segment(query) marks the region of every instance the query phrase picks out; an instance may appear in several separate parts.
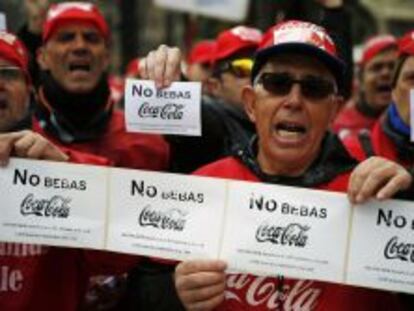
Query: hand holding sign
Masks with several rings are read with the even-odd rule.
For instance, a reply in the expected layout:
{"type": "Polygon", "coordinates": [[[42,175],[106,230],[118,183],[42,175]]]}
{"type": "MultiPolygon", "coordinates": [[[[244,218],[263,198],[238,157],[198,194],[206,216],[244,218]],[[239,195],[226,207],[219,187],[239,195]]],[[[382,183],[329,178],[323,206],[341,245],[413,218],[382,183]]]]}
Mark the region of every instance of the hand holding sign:
{"type": "Polygon", "coordinates": [[[201,136],[201,118],[200,114],[201,96],[201,85],[197,82],[174,82],[170,87],[162,89],[157,89],[152,81],[148,81],[127,79],[125,94],[125,107],[127,130],[133,132],[153,133],[183,135],[197,136],[201,136]]]}
{"type": "Polygon", "coordinates": [[[392,197],[399,191],[409,188],[412,183],[412,177],[406,169],[400,165],[384,158],[378,157],[371,157],[361,163],[356,167],[351,175],[348,187],[348,197],[351,203],[362,203],[367,201],[372,198],[380,200],[390,199],[392,197]]]}
{"type": "Polygon", "coordinates": [[[11,155],[15,155],[19,157],[35,159],[41,159],[64,162],[68,160],[68,156],[49,141],[40,135],[29,130],[22,131],[2,134],[0,134],[0,164],[6,166],[11,155]]]}
{"type": "Polygon", "coordinates": [[[145,58],[141,59],[139,66],[140,76],[144,79],[153,80],[157,88],[169,87],[173,81],[180,81],[181,67],[180,69],[182,58],[181,51],[176,47],[169,47],[165,45],[160,45],[158,49],[150,52],[148,54],[145,58]]]}
{"type": "Polygon", "coordinates": [[[175,273],[175,285],[180,298],[187,310],[210,310],[216,307],[224,300],[225,280],[226,275],[225,274],[226,265],[223,261],[213,260],[195,260],[180,263],[177,267],[175,273]]]}

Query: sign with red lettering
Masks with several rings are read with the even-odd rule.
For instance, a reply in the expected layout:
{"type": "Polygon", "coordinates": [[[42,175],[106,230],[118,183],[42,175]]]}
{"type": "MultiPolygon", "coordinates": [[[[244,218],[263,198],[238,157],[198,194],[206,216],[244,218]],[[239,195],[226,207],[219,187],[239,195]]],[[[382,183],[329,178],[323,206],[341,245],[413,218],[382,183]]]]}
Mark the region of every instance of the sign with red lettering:
{"type": "Polygon", "coordinates": [[[6,17],[4,13],[2,12],[0,12],[0,31],[5,31],[7,30],[6,23],[6,17]]]}

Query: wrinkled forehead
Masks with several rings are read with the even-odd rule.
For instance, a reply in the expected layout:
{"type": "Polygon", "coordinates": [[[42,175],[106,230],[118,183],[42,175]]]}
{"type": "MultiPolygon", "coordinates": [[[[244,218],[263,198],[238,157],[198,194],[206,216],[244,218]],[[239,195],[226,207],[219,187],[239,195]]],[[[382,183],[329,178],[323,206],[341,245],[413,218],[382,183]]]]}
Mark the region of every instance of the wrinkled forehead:
{"type": "Polygon", "coordinates": [[[74,33],[78,32],[87,33],[93,33],[99,35],[104,41],[104,37],[103,35],[95,24],[91,22],[85,21],[74,21],[70,20],[72,21],[68,21],[62,22],[58,27],[57,25],[50,37],[51,38],[55,37],[63,33],[74,33]]]}
{"type": "Polygon", "coordinates": [[[307,75],[315,75],[330,80],[335,81],[334,75],[330,71],[327,66],[318,59],[309,55],[301,54],[294,54],[291,53],[287,54],[283,54],[277,55],[270,57],[262,67],[259,73],[266,72],[285,72],[300,76],[307,75]]]}

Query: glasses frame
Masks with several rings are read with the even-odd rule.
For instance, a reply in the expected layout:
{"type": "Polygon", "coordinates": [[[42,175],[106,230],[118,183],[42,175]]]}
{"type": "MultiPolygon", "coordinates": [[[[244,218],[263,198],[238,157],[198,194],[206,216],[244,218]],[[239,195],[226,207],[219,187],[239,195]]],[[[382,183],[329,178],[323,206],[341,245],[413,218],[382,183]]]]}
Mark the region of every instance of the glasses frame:
{"type": "Polygon", "coordinates": [[[336,83],[332,82],[327,79],[319,77],[312,75],[308,75],[300,79],[295,78],[288,73],[264,72],[257,77],[254,82],[254,85],[261,84],[266,91],[274,95],[279,96],[286,96],[291,92],[293,85],[298,84],[300,85],[301,92],[304,97],[312,101],[325,99],[330,96],[338,94],[338,89],[336,83]],[[280,84],[277,88],[272,88],[269,84],[272,78],[274,83],[275,81],[274,77],[278,77],[280,84]],[[320,86],[319,90],[314,86],[320,86]],[[280,78],[285,78],[284,82],[280,78]]]}

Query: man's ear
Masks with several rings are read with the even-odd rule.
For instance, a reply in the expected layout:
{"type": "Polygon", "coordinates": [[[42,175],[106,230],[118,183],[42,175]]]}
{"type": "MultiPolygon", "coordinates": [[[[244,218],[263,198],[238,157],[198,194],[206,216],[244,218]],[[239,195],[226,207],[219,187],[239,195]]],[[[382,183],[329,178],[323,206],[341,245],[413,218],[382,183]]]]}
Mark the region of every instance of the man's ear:
{"type": "Polygon", "coordinates": [[[43,46],[39,48],[38,48],[36,52],[36,59],[39,65],[39,67],[43,70],[47,70],[48,68],[45,53],[45,47],[43,46]]]}
{"type": "Polygon", "coordinates": [[[340,95],[336,95],[334,99],[332,104],[333,106],[332,112],[330,118],[330,124],[332,124],[340,111],[347,103],[345,102],[344,97],[340,95]]]}
{"type": "Polygon", "coordinates": [[[105,68],[107,71],[110,65],[111,59],[111,55],[110,50],[107,46],[106,50],[106,54],[104,60],[105,66],[105,68]]]}
{"type": "Polygon", "coordinates": [[[245,111],[249,118],[254,124],[256,120],[255,114],[256,106],[256,94],[254,89],[251,85],[247,85],[243,87],[242,92],[242,99],[244,106],[245,111]]]}

